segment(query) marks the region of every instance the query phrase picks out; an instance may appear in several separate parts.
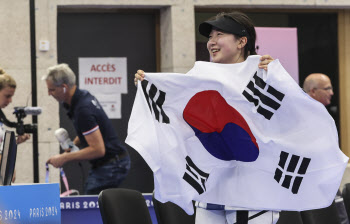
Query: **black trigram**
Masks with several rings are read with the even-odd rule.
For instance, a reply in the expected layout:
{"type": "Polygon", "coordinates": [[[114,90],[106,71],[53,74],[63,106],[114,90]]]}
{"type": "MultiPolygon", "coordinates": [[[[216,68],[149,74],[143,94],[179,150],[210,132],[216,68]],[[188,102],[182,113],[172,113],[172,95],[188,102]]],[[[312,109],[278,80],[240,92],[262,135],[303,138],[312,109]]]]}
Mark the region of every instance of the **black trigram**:
{"type": "Polygon", "coordinates": [[[157,89],[157,88],[154,84],[150,83],[146,80],[145,80],[141,82],[142,88],[151,113],[154,112],[155,117],[159,122],[164,123],[170,123],[169,117],[166,115],[162,107],[164,103],[165,99],[166,93],[162,91],[157,89]]]}
{"type": "Polygon", "coordinates": [[[293,194],[297,194],[304,176],[311,161],[311,159],[309,158],[302,158],[300,165],[298,166],[299,160],[300,162],[301,157],[296,155],[291,155],[290,160],[289,160],[288,164],[286,164],[289,156],[290,156],[290,154],[286,152],[282,151],[281,150],[280,159],[278,165],[275,172],[274,179],[279,183],[285,188],[290,189],[290,187],[293,194]],[[295,173],[297,166],[299,170],[295,173]]]}
{"type": "Polygon", "coordinates": [[[183,179],[188,183],[200,194],[204,193],[206,190],[205,184],[209,176],[209,174],[204,172],[197,167],[193,162],[189,156],[186,156],[186,160],[187,162],[186,166],[186,170],[183,176],[183,179]]]}
{"type": "Polygon", "coordinates": [[[245,89],[242,94],[245,96],[248,101],[254,104],[257,108],[257,112],[264,116],[266,119],[270,120],[274,113],[274,111],[278,110],[285,95],[271,86],[264,82],[261,78],[257,76],[257,71],[252,78],[255,79],[250,81],[245,89]]]}

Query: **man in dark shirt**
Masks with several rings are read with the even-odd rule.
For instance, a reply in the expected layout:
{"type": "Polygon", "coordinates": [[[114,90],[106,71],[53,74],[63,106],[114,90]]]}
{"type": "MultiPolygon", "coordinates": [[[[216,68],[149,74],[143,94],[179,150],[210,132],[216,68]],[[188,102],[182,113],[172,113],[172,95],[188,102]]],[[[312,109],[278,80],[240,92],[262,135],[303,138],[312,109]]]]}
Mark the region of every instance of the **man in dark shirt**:
{"type": "Polygon", "coordinates": [[[71,152],[67,149],[62,153],[49,158],[47,162],[55,167],[61,167],[67,162],[72,161],[89,160],[92,166],[87,180],[85,184],[85,194],[97,194],[104,189],[118,187],[120,183],[124,180],[130,168],[130,159],[125,147],[121,144],[111,123],[97,99],[86,90],[80,90],[76,85],[76,76],[67,64],[59,64],[48,69],[48,74],[42,79],[46,81],[49,95],[53,96],[58,102],[62,103],[68,112],[67,114],[72,121],[77,134],[73,142],[81,149],[79,151],[71,152]]]}

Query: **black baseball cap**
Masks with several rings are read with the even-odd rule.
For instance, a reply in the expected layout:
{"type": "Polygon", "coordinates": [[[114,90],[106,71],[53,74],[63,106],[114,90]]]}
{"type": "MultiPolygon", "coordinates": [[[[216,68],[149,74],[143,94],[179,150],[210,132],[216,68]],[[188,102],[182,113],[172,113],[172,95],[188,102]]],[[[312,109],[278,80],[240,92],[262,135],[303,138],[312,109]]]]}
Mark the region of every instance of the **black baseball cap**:
{"type": "Polygon", "coordinates": [[[228,33],[237,35],[241,37],[245,36],[248,37],[248,35],[247,31],[244,26],[236,21],[232,18],[228,16],[223,16],[219,18],[214,20],[209,20],[204,22],[199,25],[199,33],[204,36],[208,38],[211,31],[212,31],[213,27],[228,33]]]}

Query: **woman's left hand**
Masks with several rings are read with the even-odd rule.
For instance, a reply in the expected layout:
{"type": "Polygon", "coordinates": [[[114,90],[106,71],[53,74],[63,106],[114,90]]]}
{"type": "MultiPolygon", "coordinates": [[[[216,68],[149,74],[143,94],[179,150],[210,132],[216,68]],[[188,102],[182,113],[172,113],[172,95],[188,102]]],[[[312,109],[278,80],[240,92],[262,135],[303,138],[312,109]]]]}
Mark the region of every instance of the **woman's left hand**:
{"type": "Polygon", "coordinates": [[[264,55],[260,58],[260,62],[258,66],[261,69],[263,69],[267,71],[268,65],[268,64],[274,60],[270,55],[264,55]]]}

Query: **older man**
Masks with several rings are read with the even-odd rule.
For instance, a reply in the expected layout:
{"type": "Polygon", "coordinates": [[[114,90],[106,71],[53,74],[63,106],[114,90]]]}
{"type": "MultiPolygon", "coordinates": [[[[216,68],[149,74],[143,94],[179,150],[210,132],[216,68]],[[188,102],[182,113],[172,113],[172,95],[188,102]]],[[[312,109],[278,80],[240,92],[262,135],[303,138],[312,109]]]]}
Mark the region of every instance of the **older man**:
{"type": "MultiPolygon", "coordinates": [[[[320,73],[313,73],[309,75],[308,75],[305,80],[303,86],[304,91],[314,99],[318,101],[324,105],[324,106],[328,106],[331,102],[331,99],[334,94],[332,85],[330,80],[328,76],[324,74],[320,73]]],[[[349,224],[349,222],[348,218],[340,191],[338,191],[335,199],[335,203],[338,213],[339,222],[342,224],[349,224]]]]}
{"type": "Polygon", "coordinates": [[[97,99],[87,91],[79,89],[76,85],[76,76],[67,64],[59,64],[48,69],[48,74],[42,78],[47,81],[48,93],[64,106],[67,109],[69,117],[72,121],[78,136],[74,140],[75,145],[80,146],[81,150],[73,152],[69,152],[69,150],[65,149],[66,152],[50,157],[47,162],[55,167],[61,167],[66,163],[72,161],[89,160],[92,166],[87,180],[85,184],[85,194],[98,194],[101,190],[118,187],[120,183],[124,180],[130,167],[130,158],[125,148],[121,143],[111,123],[97,99]]]}
{"type": "Polygon", "coordinates": [[[304,82],[303,87],[304,91],[314,99],[318,101],[324,105],[325,106],[329,105],[331,103],[331,99],[334,94],[333,92],[333,88],[330,80],[328,76],[324,74],[320,73],[313,73],[309,75],[308,75],[304,82]]]}

